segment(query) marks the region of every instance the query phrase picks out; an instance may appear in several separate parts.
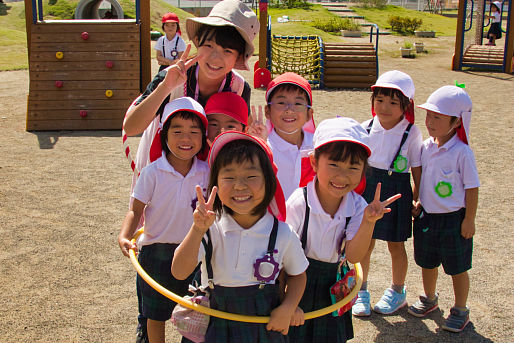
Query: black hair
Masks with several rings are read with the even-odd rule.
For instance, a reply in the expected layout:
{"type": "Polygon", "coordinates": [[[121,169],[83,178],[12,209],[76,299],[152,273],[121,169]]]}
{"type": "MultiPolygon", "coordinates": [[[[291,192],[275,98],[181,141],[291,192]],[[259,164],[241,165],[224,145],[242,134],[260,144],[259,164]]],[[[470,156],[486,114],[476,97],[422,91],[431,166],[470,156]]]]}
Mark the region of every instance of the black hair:
{"type": "Polygon", "coordinates": [[[374,102],[375,98],[379,95],[388,96],[392,98],[396,97],[397,98],[398,98],[400,102],[400,106],[403,112],[405,112],[409,106],[413,106],[412,103],[408,97],[403,94],[400,90],[392,88],[378,87],[374,87],[373,92],[371,97],[371,101],[374,102]]]}
{"type": "Polygon", "coordinates": [[[179,117],[185,120],[191,120],[197,124],[201,128],[202,142],[202,146],[200,150],[197,154],[203,151],[207,146],[206,130],[202,121],[196,114],[188,111],[178,111],[168,118],[164,124],[160,134],[161,146],[167,156],[170,152],[167,143],[168,135],[168,131],[173,117],[179,117]]]}
{"type": "MultiPolygon", "coordinates": [[[[180,27],[180,26],[178,22],[173,22],[175,23],[177,28],[176,33],[177,35],[180,30],[181,32],[180,27]]],[[[162,29],[164,32],[164,27],[166,23],[162,23],[162,29]]]]}
{"type": "Polygon", "coordinates": [[[309,105],[312,105],[311,98],[310,100],[309,95],[306,90],[299,86],[295,84],[289,83],[283,83],[275,87],[269,95],[268,100],[269,102],[273,98],[274,94],[280,90],[282,90],[286,92],[291,92],[300,91],[300,93],[304,94],[307,101],[309,105]]]}
{"type": "MultiPolygon", "coordinates": [[[[274,196],[277,188],[277,183],[271,162],[268,156],[261,146],[254,142],[242,139],[238,139],[230,142],[221,148],[211,166],[209,185],[209,193],[214,186],[218,186],[218,178],[220,170],[224,167],[232,163],[242,163],[248,161],[253,161],[256,156],[264,176],[265,195],[263,201],[253,209],[251,215],[264,215],[274,196]]],[[[225,211],[232,216],[233,210],[222,204],[217,194],[213,206],[214,211],[219,217],[223,211],[225,211]]]]}
{"type": "Polygon", "coordinates": [[[329,160],[335,161],[339,161],[343,162],[349,160],[351,164],[357,164],[362,163],[364,164],[363,173],[365,173],[368,166],[368,154],[366,149],[362,145],[355,143],[343,141],[335,141],[323,145],[315,149],[314,156],[315,160],[319,160],[320,156],[326,154],[329,160]]]}
{"type": "Polygon", "coordinates": [[[196,36],[198,39],[198,46],[204,45],[207,40],[213,40],[219,45],[226,49],[231,49],[235,50],[239,53],[239,57],[245,59],[246,42],[236,28],[231,26],[219,26],[203,25],[197,30],[196,36]]]}

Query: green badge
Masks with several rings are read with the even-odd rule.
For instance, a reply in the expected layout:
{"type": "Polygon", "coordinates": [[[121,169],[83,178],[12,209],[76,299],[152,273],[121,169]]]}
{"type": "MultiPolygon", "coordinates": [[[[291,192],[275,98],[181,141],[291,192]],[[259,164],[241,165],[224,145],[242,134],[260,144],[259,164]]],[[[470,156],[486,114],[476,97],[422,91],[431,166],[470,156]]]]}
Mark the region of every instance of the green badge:
{"type": "Polygon", "coordinates": [[[443,181],[441,181],[436,185],[435,190],[435,191],[438,195],[439,196],[443,198],[448,197],[452,195],[452,186],[450,183],[443,181]]]}
{"type": "Polygon", "coordinates": [[[408,162],[407,158],[401,155],[398,155],[398,156],[394,162],[394,168],[395,172],[402,172],[406,170],[408,166],[408,162]]]}

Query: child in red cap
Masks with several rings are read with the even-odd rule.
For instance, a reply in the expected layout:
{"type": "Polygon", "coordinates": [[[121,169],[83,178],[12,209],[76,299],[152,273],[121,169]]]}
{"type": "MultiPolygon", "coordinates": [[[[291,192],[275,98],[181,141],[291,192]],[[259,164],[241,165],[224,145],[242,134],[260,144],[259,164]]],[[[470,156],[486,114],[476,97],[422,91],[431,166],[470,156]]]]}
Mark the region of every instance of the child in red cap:
{"type": "Polygon", "coordinates": [[[308,152],[312,150],[312,142],[314,129],[311,87],[306,79],[296,73],[288,72],[277,77],[269,83],[266,93],[266,102],[265,113],[270,129],[268,137],[268,143],[273,152],[278,169],[278,177],[282,185],[286,199],[299,187],[302,173],[302,157],[307,157],[308,152]]]}
{"type": "Polygon", "coordinates": [[[207,102],[205,109],[208,121],[208,129],[207,136],[209,141],[213,142],[216,137],[221,133],[225,131],[237,131],[244,132],[248,122],[248,106],[244,99],[240,96],[231,92],[220,92],[212,95],[207,102]]]}
{"type": "Polygon", "coordinates": [[[181,33],[178,16],[174,13],[168,12],[162,18],[162,28],[165,34],[166,35],[160,37],[157,41],[154,48],[156,50],[157,60],[160,66],[159,71],[160,71],[173,64],[177,61],[186,49],[186,44],[181,37],[181,33]]]}

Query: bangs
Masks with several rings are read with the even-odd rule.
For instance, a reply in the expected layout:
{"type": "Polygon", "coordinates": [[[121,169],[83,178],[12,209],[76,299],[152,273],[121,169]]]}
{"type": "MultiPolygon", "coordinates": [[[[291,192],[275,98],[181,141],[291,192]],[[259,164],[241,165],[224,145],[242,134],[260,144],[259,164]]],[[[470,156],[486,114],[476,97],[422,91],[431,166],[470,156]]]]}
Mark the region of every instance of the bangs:
{"type": "Polygon", "coordinates": [[[367,161],[368,157],[366,149],[360,145],[355,143],[349,142],[345,142],[341,141],[339,142],[333,142],[323,145],[315,150],[315,158],[318,159],[322,154],[327,156],[329,160],[336,161],[350,161],[351,164],[357,164],[364,163],[365,168],[367,165],[367,161]]]}
{"type": "Polygon", "coordinates": [[[202,25],[198,31],[197,35],[198,39],[198,45],[200,46],[204,45],[207,40],[211,40],[215,42],[220,46],[226,49],[232,49],[237,51],[240,56],[244,56],[246,46],[246,42],[236,28],[229,26],[218,26],[202,25]]]}
{"type": "Polygon", "coordinates": [[[373,87],[372,101],[374,101],[377,96],[380,95],[386,96],[399,99],[402,110],[405,111],[408,107],[410,103],[410,99],[403,94],[400,90],[392,88],[379,87],[375,87],[374,89],[373,87]]]}

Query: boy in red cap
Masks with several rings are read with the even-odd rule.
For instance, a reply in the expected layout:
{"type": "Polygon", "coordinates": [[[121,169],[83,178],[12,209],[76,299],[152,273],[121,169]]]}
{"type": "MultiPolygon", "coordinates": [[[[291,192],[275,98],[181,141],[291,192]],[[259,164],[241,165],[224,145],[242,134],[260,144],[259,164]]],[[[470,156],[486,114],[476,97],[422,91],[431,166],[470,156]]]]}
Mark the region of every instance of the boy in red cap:
{"type": "Polygon", "coordinates": [[[181,37],[181,33],[178,16],[174,13],[168,12],[162,18],[162,28],[165,34],[166,35],[160,37],[156,43],[154,49],[156,50],[157,60],[160,66],[159,71],[160,71],[173,64],[178,60],[186,48],[186,44],[181,37]]]}
{"type": "Polygon", "coordinates": [[[286,200],[300,184],[302,168],[302,157],[307,157],[308,152],[313,148],[312,142],[314,129],[311,87],[306,79],[296,73],[288,72],[277,77],[269,83],[266,93],[266,102],[265,113],[270,128],[268,143],[273,152],[278,169],[278,177],[281,183],[286,200]]]}
{"type": "Polygon", "coordinates": [[[216,137],[222,132],[230,130],[244,132],[248,122],[248,107],[246,101],[240,96],[231,92],[220,92],[212,95],[207,102],[205,108],[208,121],[208,129],[207,136],[209,141],[213,142],[216,137]]]}

